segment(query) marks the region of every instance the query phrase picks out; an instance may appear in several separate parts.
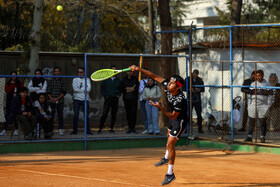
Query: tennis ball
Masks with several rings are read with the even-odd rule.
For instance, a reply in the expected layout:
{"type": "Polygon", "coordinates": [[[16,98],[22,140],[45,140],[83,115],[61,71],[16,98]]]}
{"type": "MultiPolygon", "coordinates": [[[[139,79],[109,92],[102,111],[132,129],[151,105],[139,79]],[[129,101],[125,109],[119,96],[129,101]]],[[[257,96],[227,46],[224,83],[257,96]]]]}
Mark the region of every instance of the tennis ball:
{"type": "Polygon", "coordinates": [[[64,8],[60,5],[59,5],[56,7],[58,11],[62,11],[63,9],[64,8]]]}

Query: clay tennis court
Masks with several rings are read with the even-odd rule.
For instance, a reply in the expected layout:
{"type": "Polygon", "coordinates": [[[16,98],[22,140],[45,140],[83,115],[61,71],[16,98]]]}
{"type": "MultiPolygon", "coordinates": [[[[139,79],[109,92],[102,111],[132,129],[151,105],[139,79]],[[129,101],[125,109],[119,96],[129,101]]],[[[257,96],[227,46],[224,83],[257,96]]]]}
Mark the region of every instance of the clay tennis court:
{"type": "MultiPolygon", "coordinates": [[[[26,154],[4,154],[0,155],[0,174],[1,186],[78,186],[159,186],[167,170],[167,166],[155,167],[152,165],[159,160],[164,152],[164,148],[145,148],[143,149],[100,150],[90,151],[57,152],[26,154]]],[[[234,152],[230,154],[219,150],[201,149],[190,147],[178,147],[175,165],[175,170],[176,180],[167,186],[270,186],[280,186],[280,179],[279,175],[280,161],[279,155],[269,154],[238,152],[234,152]]]]}

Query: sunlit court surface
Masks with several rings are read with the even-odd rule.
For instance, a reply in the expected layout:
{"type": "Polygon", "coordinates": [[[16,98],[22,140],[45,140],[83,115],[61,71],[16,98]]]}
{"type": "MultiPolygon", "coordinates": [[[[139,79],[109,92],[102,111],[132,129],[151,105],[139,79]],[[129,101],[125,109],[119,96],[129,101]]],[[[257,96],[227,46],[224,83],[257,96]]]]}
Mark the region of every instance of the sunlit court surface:
{"type": "MultiPolygon", "coordinates": [[[[159,167],[152,165],[156,162],[163,156],[164,148],[143,148],[139,149],[103,150],[85,151],[59,152],[20,154],[0,154],[0,172],[1,186],[98,186],[102,187],[109,186],[160,186],[161,183],[167,170],[167,165],[159,167]]],[[[235,152],[207,149],[198,149],[190,146],[177,147],[177,152],[174,170],[177,179],[167,186],[280,186],[279,167],[280,169],[280,160],[279,155],[259,153],[235,152]]]]}

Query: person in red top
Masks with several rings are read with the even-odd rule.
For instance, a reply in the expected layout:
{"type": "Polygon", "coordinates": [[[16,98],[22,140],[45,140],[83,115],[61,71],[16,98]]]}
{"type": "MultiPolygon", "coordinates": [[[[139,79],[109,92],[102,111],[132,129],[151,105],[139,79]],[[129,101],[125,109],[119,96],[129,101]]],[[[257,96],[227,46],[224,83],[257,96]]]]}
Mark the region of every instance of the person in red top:
{"type": "MultiPolygon", "coordinates": [[[[19,92],[21,88],[23,88],[24,85],[23,84],[17,77],[11,77],[7,82],[5,85],[5,91],[7,95],[6,100],[6,111],[5,118],[6,116],[6,121],[8,121],[8,119],[11,114],[11,107],[13,98],[20,94],[19,93],[19,92]]],[[[0,136],[2,136],[6,135],[6,129],[7,125],[5,125],[4,128],[0,134],[0,136]]],[[[17,72],[15,71],[13,71],[9,74],[12,75],[17,75],[17,72]]],[[[18,131],[16,130],[14,131],[14,135],[18,135],[18,131]]],[[[17,124],[15,124],[16,129],[17,129],[17,124]]],[[[6,124],[8,124],[7,122],[6,124]]]]}

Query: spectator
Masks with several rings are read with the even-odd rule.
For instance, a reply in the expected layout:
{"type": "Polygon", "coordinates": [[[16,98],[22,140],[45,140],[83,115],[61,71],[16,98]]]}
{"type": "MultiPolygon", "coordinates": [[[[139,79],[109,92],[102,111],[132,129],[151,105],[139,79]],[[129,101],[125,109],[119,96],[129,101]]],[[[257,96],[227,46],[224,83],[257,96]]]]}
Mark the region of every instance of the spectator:
{"type": "Polygon", "coordinates": [[[51,117],[52,119],[51,112],[52,114],[51,108],[46,99],[46,95],[44,93],[40,93],[38,98],[39,99],[34,102],[34,111],[36,116],[39,123],[42,127],[44,131],[44,138],[47,139],[51,139],[52,135],[51,124],[51,117]]]}
{"type": "MultiPolygon", "coordinates": [[[[261,143],[265,143],[265,137],[267,129],[266,120],[267,122],[267,117],[266,115],[269,107],[270,107],[272,100],[272,94],[271,96],[269,90],[260,88],[255,89],[251,88],[250,92],[247,96],[248,100],[248,107],[249,123],[249,127],[248,136],[244,141],[252,142],[252,136],[255,126],[255,119],[259,118],[261,123],[260,126],[261,130],[261,134],[260,139],[261,143]],[[255,116],[255,113],[257,113],[257,116],[255,116]],[[256,105],[257,103],[257,108],[255,107],[256,105]]],[[[257,87],[264,86],[268,87],[272,85],[263,78],[264,74],[262,70],[257,70],[255,76],[256,82],[251,83],[252,87],[257,86],[257,87]]]]}
{"type": "Polygon", "coordinates": [[[35,72],[36,77],[35,77],[31,80],[30,81],[28,85],[28,89],[30,93],[30,97],[33,103],[37,100],[38,100],[40,92],[45,94],[47,89],[47,81],[42,77],[41,77],[43,74],[41,69],[36,69],[35,72]]]}
{"type": "MultiPolygon", "coordinates": [[[[111,108],[111,118],[110,133],[115,133],[113,129],[116,121],[116,115],[118,110],[118,106],[119,98],[121,94],[120,87],[120,81],[118,77],[114,76],[109,79],[103,81],[100,88],[101,94],[104,98],[105,99],[104,102],[102,116],[100,122],[98,133],[101,133],[108,114],[111,108]]],[[[117,69],[115,65],[113,65],[112,64],[111,69],[115,70],[117,69]]]]}
{"type": "MultiPolygon", "coordinates": [[[[247,123],[248,117],[248,106],[247,95],[250,91],[250,88],[242,87],[241,90],[241,92],[245,93],[244,102],[244,107],[242,123],[242,128],[237,131],[241,132],[245,132],[246,130],[247,123]]],[[[251,74],[251,77],[245,80],[244,79],[243,86],[250,86],[253,81],[254,83],[255,79],[255,72],[254,70],[251,74]]]]}
{"type": "MultiPolygon", "coordinates": [[[[11,77],[5,85],[6,97],[6,113],[5,118],[6,116],[6,121],[4,125],[4,129],[1,131],[0,136],[4,136],[6,135],[7,125],[13,123],[15,119],[15,117],[11,112],[11,107],[13,98],[19,95],[19,92],[22,87],[23,89],[23,83],[16,77],[11,77]]],[[[14,134],[12,135],[17,136],[18,134],[18,125],[15,121],[15,127],[14,134]]],[[[17,75],[17,71],[13,71],[9,74],[12,75],[17,75]]]]}
{"type": "Polygon", "coordinates": [[[138,93],[139,83],[137,79],[132,71],[128,71],[127,74],[127,76],[122,79],[121,84],[121,90],[123,93],[123,99],[125,107],[126,114],[128,126],[128,131],[125,133],[130,133],[137,134],[136,130],[135,130],[137,114],[138,93]]]}
{"type": "Polygon", "coordinates": [[[157,85],[154,79],[150,78],[148,78],[148,84],[145,88],[143,92],[142,98],[145,100],[150,101],[145,103],[147,104],[145,105],[147,114],[148,122],[148,133],[151,134],[156,133],[154,134],[159,135],[160,134],[159,121],[158,113],[159,109],[148,103],[152,102],[155,103],[160,99],[162,95],[160,87],[158,86],[157,85]]]}
{"type": "Polygon", "coordinates": [[[19,96],[15,97],[12,102],[12,112],[16,118],[16,121],[22,125],[22,128],[24,132],[24,136],[26,140],[30,140],[34,139],[36,134],[34,134],[34,131],[36,127],[37,119],[33,114],[33,108],[31,100],[28,96],[28,89],[25,87],[23,87],[20,91],[19,96]]]}
{"type": "MultiPolygon", "coordinates": [[[[201,112],[202,114],[201,97],[201,92],[204,92],[205,90],[205,88],[203,87],[194,87],[197,85],[204,85],[203,79],[198,76],[199,75],[199,71],[196,69],[194,69],[192,75],[192,89],[191,87],[192,97],[192,110],[194,107],[196,112],[197,118],[198,132],[200,133],[204,133],[202,129],[202,119],[201,112]]],[[[186,89],[186,86],[183,86],[183,91],[187,90],[186,89]]],[[[188,83],[190,83],[190,77],[188,77],[188,83]]],[[[190,98],[188,98],[188,101],[190,101],[190,98]]],[[[188,90],[188,94],[190,91],[190,90],[188,90]]]]}
{"type": "Polygon", "coordinates": [[[146,110],[146,105],[145,107],[146,102],[147,101],[142,98],[142,95],[145,87],[147,86],[148,80],[147,76],[144,74],[142,74],[142,78],[139,83],[139,95],[140,107],[141,111],[142,121],[144,125],[144,131],[141,133],[144,134],[148,133],[148,120],[146,110]]]}
{"type": "MultiPolygon", "coordinates": [[[[273,101],[269,109],[268,115],[269,119],[268,123],[270,127],[271,130],[278,132],[280,131],[280,127],[279,123],[280,119],[279,113],[280,115],[280,90],[278,89],[274,89],[273,92],[274,93],[273,97],[273,101]]],[[[269,77],[269,83],[274,87],[280,87],[280,83],[278,82],[278,78],[276,74],[274,73],[272,73],[269,77]]]]}
{"type": "MultiPolygon", "coordinates": [[[[52,133],[54,129],[55,110],[56,111],[57,111],[59,123],[59,133],[62,137],[64,135],[63,128],[63,122],[64,124],[63,117],[64,101],[64,97],[66,93],[66,89],[65,84],[62,78],[60,77],[54,77],[50,82],[47,88],[47,94],[51,102],[52,116],[51,122],[52,124],[52,133]]],[[[59,67],[55,67],[53,72],[54,76],[60,76],[61,74],[61,68],[59,67]]]]}
{"type": "MultiPolygon", "coordinates": [[[[73,126],[73,130],[71,133],[71,135],[77,134],[78,130],[78,126],[79,112],[81,107],[84,113],[85,103],[85,89],[87,93],[87,102],[86,100],[87,106],[86,104],[87,110],[87,115],[86,113],[87,121],[87,134],[93,135],[91,134],[93,134],[90,129],[89,123],[89,119],[88,115],[89,111],[89,100],[88,102],[89,97],[89,93],[91,90],[91,83],[89,78],[87,78],[87,86],[85,86],[85,78],[79,77],[81,78],[74,78],[73,81],[72,85],[74,92],[74,111],[73,126]]],[[[78,70],[78,76],[85,76],[85,70],[83,67],[79,67],[78,70]]]]}

